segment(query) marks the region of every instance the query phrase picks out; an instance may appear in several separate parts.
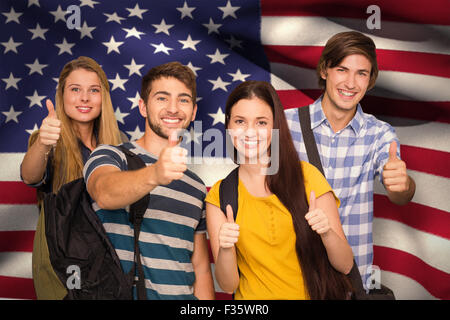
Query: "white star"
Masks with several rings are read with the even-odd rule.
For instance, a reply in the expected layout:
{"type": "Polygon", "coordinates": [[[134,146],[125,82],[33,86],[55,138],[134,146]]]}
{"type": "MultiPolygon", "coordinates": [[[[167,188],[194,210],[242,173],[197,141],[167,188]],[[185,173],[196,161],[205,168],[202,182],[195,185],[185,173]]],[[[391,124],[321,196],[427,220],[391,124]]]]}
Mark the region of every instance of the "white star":
{"type": "Polygon", "coordinates": [[[193,65],[192,64],[190,61],[186,66],[190,68],[196,76],[198,76],[197,73],[197,71],[201,70],[203,68],[197,67],[196,67],[193,65]]]}
{"type": "Polygon", "coordinates": [[[13,38],[11,36],[8,42],[3,42],[1,43],[5,48],[4,54],[10,51],[12,51],[16,53],[16,54],[18,53],[17,48],[19,46],[23,43],[19,42],[14,42],[13,38]]]}
{"type": "Polygon", "coordinates": [[[194,143],[200,144],[199,138],[201,138],[203,134],[202,132],[198,132],[194,131],[194,127],[191,127],[190,131],[188,132],[186,131],[183,136],[183,137],[187,137],[185,141],[182,141],[187,144],[192,143],[190,142],[194,141],[194,143]]]}
{"type": "Polygon", "coordinates": [[[128,100],[132,102],[132,106],[131,106],[130,110],[135,109],[133,108],[138,107],[139,103],[139,101],[141,98],[138,91],[137,90],[135,97],[127,98],[128,100]]]}
{"type": "Polygon", "coordinates": [[[166,47],[162,42],[158,45],[154,44],[151,43],[152,46],[156,48],[155,49],[154,53],[163,52],[168,55],[170,55],[169,52],[169,50],[173,50],[173,48],[166,47]]]}
{"type": "Polygon", "coordinates": [[[12,21],[16,22],[16,23],[20,24],[19,19],[19,17],[24,13],[15,12],[14,8],[12,6],[11,9],[9,13],[6,13],[2,12],[3,15],[7,17],[6,21],[4,23],[6,24],[12,21]]]}
{"type": "Polygon", "coordinates": [[[33,96],[26,96],[27,99],[30,100],[30,104],[29,107],[31,108],[32,106],[37,105],[42,108],[41,100],[47,96],[39,96],[37,92],[37,90],[35,90],[33,96]]]}
{"type": "Polygon", "coordinates": [[[128,33],[127,34],[125,37],[126,38],[133,36],[141,40],[140,35],[146,34],[143,32],[138,31],[135,27],[131,28],[133,29],[121,28],[128,33]]]}
{"type": "Polygon", "coordinates": [[[108,19],[107,18],[106,22],[112,22],[110,21],[117,22],[119,24],[121,24],[121,20],[125,20],[125,18],[119,17],[116,13],[115,11],[113,14],[110,14],[104,13],[105,17],[106,15],[108,19]]]}
{"type": "Polygon", "coordinates": [[[35,131],[39,129],[38,125],[36,124],[33,125],[35,126],[31,129],[26,129],[25,131],[30,135],[35,131]]]}
{"type": "Polygon", "coordinates": [[[156,28],[155,34],[163,32],[164,33],[170,36],[169,29],[173,27],[175,25],[167,25],[164,19],[162,19],[160,24],[152,24],[152,26],[156,28]]]}
{"type": "Polygon", "coordinates": [[[30,5],[35,5],[39,7],[40,7],[39,0],[28,0],[28,7],[32,6],[30,5]]]}
{"type": "Polygon", "coordinates": [[[222,80],[220,76],[215,80],[208,80],[209,82],[213,84],[213,86],[212,91],[213,91],[220,88],[221,89],[226,92],[227,92],[227,90],[226,86],[231,84],[230,82],[226,82],[222,80]]]}
{"type": "Polygon", "coordinates": [[[240,40],[239,40],[233,37],[235,36],[231,35],[230,38],[231,39],[225,39],[226,42],[230,45],[230,49],[235,48],[233,47],[238,47],[242,49],[241,43],[244,41],[240,40]]]}
{"type": "Polygon", "coordinates": [[[183,49],[191,49],[195,51],[197,51],[196,47],[195,46],[202,40],[193,40],[189,34],[186,40],[179,40],[177,41],[183,44],[182,50],[183,49]]]}
{"type": "Polygon", "coordinates": [[[43,75],[42,69],[48,66],[47,64],[41,64],[38,62],[38,58],[37,57],[33,64],[26,64],[26,66],[30,68],[30,70],[29,75],[30,75],[36,72],[42,75],[43,75]]]}
{"type": "Polygon", "coordinates": [[[32,40],[39,37],[40,38],[44,39],[42,40],[46,40],[46,39],[44,35],[49,29],[42,29],[39,24],[38,22],[37,25],[35,29],[28,29],[33,35],[31,39],[32,40]]]}
{"type": "Polygon", "coordinates": [[[126,131],[126,133],[130,135],[130,141],[133,141],[139,139],[143,134],[143,132],[141,132],[139,126],[136,126],[136,129],[133,131],[126,131]]]}
{"type": "Polygon", "coordinates": [[[18,88],[17,83],[22,79],[20,78],[14,78],[14,77],[11,71],[9,77],[10,78],[3,78],[2,81],[4,81],[6,83],[6,87],[5,90],[6,90],[11,87],[13,87],[18,90],[18,88]]]}
{"type": "Polygon", "coordinates": [[[80,0],[80,7],[84,6],[88,6],[92,8],[94,8],[95,3],[96,4],[98,4],[100,3],[95,1],[89,0],[80,0]]]}
{"type": "Polygon", "coordinates": [[[123,123],[121,124],[125,124],[124,118],[130,114],[128,113],[121,113],[120,109],[118,106],[115,111],[115,117],[117,121],[123,123]]]}
{"type": "Polygon", "coordinates": [[[136,16],[137,17],[141,19],[143,19],[142,14],[149,10],[147,9],[140,9],[139,4],[135,4],[137,5],[135,7],[131,9],[132,8],[126,8],[126,10],[130,12],[128,17],[136,16]]]}
{"type": "Polygon", "coordinates": [[[77,29],[80,33],[80,39],[82,39],[86,36],[87,36],[92,39],[93,39],[93,37],[91,33],[97,27],[89,27],[86,22],[85,20],[83,24],[80,28],[77,28],[77,29]]]}
{"type": "Polygon", "coordinates": [[[221,54],[219,50],[217,48],[216,51],[214,54],[207,55],[211,60],[211,64],[218,62],[225,65],[224,59],[228,56],[230,55],[228,54],[221,54]]]}
{"type": "Polygon", "coordinates": [[[208,29],[208,36],[211,33],[215,33],[219,34],[219,33],[218,29],[223,25],[221,24],[215,24],[211,17],[208,24],[201,24],[204,26],[208,29]]]}
{"type": "Polygon", "coordinates": [[[179,19],[182,19],[187,16],[187,17],[191,17],[189,18],[193,19],[192,12],[193,11],[197,8],[193,7],[188,7],[186,2],[185,0],[183,7],[179,7],[175,8],[180,12],[181,12],[181,18],[179,19]]]}
{"type": "Polygon", "coordinates": [[[212,117],[214,119],[212,125],[213,126],[218,123],[222,123],[225,124],[225,114],[222,112],[221,107],[218,107],[218,109],[217,113],[209,113],[208,115],[212,117]]]}
{"type": "Polygon", "coordinates": [[[67,43],[67,42],[64,36],[63,41],[64,42],[57,44],[56,42],[55,44],[60,50],[58,54],[59,55],[60,55],[65,52],[70,53],[68,54],[73,55],[71,48],[76,44],[74,43],[67,43]]]}
{"type": "Polygon", "coordinates": [[[227,5],[224,7],[219,7],[217,8],[223,12],[223,16],[222,19],[224,19],[229,16],[233,17],[233,18],[237,19],[236,14],[235,16],[235,11],[236,11],[241,7],[235,7],[231,6],[230,0],[228,0],[227,5]]]}
{"type": "Polygon", "coordinates": [[[14,111],[13,106],[11,106],[9,111],[7,112],[2,112],[7,118],[6,117],[5,123],[6,123],[12,120],[16,122],[17,123],[19,123],[17,116],[21,114],[23,112],[18,112],[14,111]]]}
{"type": "Polygon", "coordinates": [[[119,46],[123,44],[125,42],[116,42],[113,36],[112,35],[109,42],[102,42],[102,44],[106,46],[108,48],[107,50],[107,54],[108,54],[113,51],[114,51],[120,54],[119,47],[119,46]]]}
{"type": "Polygon", "coordinates": [[[129,80],[127,79],[121,79],[118,73],[116,73],[116,75],[115,79],[111,80],[108,81],[113,84],[113,88],[110,90],[113,91],[118,88],[122,89],[124,92],[125,90],[124,84],[129,80]]]}
{"type": "Polygon", "coordinates": [[[146,65],[142,64],[136,64],[134,58],[132,58],[131,63],[128,65],[124,65],[128,70],[129,68],[129,76],[133,75],[134,74],[138,74],[136,75],[142,76],[140,70],[142,68],[146,65]]]}
{"type": "Polygon", "coordinates": [[[67,13],[67,11],[62,10],[61,6],[59,4],[56,11],[50,11],[51,14],[54,15],[54,21],[55,23],[60,20],[65,21],[66,21],[65,16],[67,13]]]}
{"type": "Polygon", "coordinates": [[[245,79],[251,75],[249,74],[242,74],[239,68],[238,68],[236,72],[237,73],[229,73],[227,74],[233,77],[232,81],[241,81],[243,82],[247,80],[245,79]]]}

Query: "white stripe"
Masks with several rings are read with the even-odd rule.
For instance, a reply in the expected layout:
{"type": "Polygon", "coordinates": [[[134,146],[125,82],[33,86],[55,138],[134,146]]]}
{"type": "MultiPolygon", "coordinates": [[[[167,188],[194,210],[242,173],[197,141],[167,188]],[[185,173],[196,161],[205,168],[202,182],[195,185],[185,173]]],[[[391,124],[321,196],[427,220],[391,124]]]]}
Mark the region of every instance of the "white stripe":
{"type": "MultiPolygon", "coordinates": [[[[367,92],[367,95],[396,99],[419,101],[450,101],[450,78],[411,73],[392,71],[384,71],[380,70],[375,87],[371,90],[367,92]]],[[[271,77],[271,83],[276,90],[315,89],[319,89],[316,73],[314,69],[298,67],[280,63],[271,63],[270,66],[272,74],[271,77]]]]}
{"type": "Polygon", "coordinates": [[[450,152],[450,125],[445,123],[433,122],[425,122],[418,120],[394,117],[380,116],[376,117],[389,123],[394,127],[401,144],[411,146],[436,150],[446,152],[450,152]]]}
{"type": "Polygon", "coordinates": [[[31,230],[35,230],[36,228],[39,215],[39,211],[36,205],[0,205],[0,231],[14,231],[31,230]]]}
{"type": "Polygon", "coordinates": [[[397,221],[381,218],[375,218],[373,224],[373,235],[374,245],[392,248],[406,252],[417,257],[429,265],[446,273],[450,273],[450,261],[449,257],[450,247],[450,240],[415,229],[397,221]]]}
{"type": "Polygon", "coordinates": [[[32,252],[0,252],[0,275],[3,276],[23,278],[32,279],[32,252]]]}
{"type": "Polygon", "coordinates": [[[403,22],[394,22],[383,20],[381,30],[372,32],[379,35],[374,35],[367,33],[366,20],[359,19],[345,18],[309,17],[262,17],[261,30],[261,40],[263,45],[319,46],[324,46],[329,38],[339,32],[359,30],[373,39],[378,49],[383,49],[446,54],[450,54],[450,26],[438,25],[405,23],[403,22]],[[406,40],[398,40],[390,35],[408,35],[406,40]]]}
{"type": "MultiPolygon", "coordinates": [[[[450,191],[450,179],[413,170],[407,170],[409,176],[410,176],[416,181],[416,189],[415,194],[412,200],[413,202],[438,209],[443,211],[450,212],[449,189],[450,191]]],[[[386,191],[377,178],[376,177],[374,185],[374,193],[377,194],[387,195],[386,191]]]]}
{"type": "Polygon", "coordinates": [[[0,181],[21,181],[20,176],[20,165],[22,162],[25,153],[0,153],[0,161],[1,165],[0,176],[0,181]]]}
{"type": "MultiPolygon", "coordinates": [[[[147,267],[155,269],[170,270],[177,271],[194,272],[192,263],[182,263],[177,261],[162,259],[160,259],[145,257],[141,255],[141,259],[145,262],[143,264],[147,267]]],[[[120,260],[123,260],[133,262],[134,258],[134,252],[126,250],[116,249],[117,254],[120,260]]]]}
{"type": "Polygon", "coordinates": [[[392,289],[397,300],[437,300],[437,298],[433,296],[421,285],[416,281],[403,275],[391,272],[381,270],[381,280],[382,284],[392,289]]]}

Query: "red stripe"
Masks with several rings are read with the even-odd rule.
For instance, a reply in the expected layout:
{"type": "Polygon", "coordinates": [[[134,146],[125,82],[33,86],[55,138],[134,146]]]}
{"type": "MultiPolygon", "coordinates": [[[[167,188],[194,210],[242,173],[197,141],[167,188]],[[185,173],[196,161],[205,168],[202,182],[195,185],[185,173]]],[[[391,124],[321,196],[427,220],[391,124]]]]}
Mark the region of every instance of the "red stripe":
{"type": "Polygon", "coordinates": [[[401,155],[402,159],[406,164],[408,169],[411,169],[423,172],[448,178],[450,178],[450,153],[446,152],[429,149],[405,145],[401,145],[401,155]]]}
{"type": "Polygon", "coordinates": [[[407,225],[415,229],[439,236],[450,240],[450,213],[417,203],[411,201],[407,205],[399,206],[391,203],[387,196],[384,195],[374,194],[374,216],[378,218],[383,218],[393,220],[407,225]]]}
{"type": "Polygon", "coordinates": [[[215,294],[216,296],[216,300],[232,300],[232,295],[230,294],[225,293],[221,292],[216,292],[215,294]]]}
{"type": "Polygon", "coordinates": [[[31,279],[14,277],[0,276],[0,298],[23,299],[36,299],[35,291],[34,289],[33,280],[31,279]]]}
{"type": "Polygon", "coordinates": [[[417,257],[406,252],[386,247],[378,246],[374,246],[374,265],[378,266],[383,270],[397,273],[410,278],[416,281],[426,289],[429,293],[438,298],[443,299],[450,299],[450,274],[432,267],[417,257]]]}
{"type": "MultiPolygon", "coordinates": [[[[429,102],[392,99],[367,95],[361,101],[364,112],[371,114],[407,118],[416,119],[424,121],[433,121],[437,122],[450,123],[450,102],[429,102]]],[[[303,106],[318,98],[323,92],[319,89],[305,89],[303,90],[277,90],[285,109],[303,106]],[[305,95],[310,98],[305,100],[305,95]]]]}
{"type": "MultiPolygon", "coordinates": [[[[380,0],[375,1],[371,0],[295,0],[281,2],[278,0],[261,0],[261,11],[263,16],[316,16],[333,17],[354,18],[366,20],[371,14],[366,13],[367,9],[370,5],[376,4],[380,7],[381,17],[381,29],[383,26],[383,21],[410,22],[415,23],[434,24],[449,25],[450,8],[448,0],[435,0],[431,1],[416,0],[402,1],[380,0]]],[[[367,28],[364,22],[363,27],[367,28]]]]}
{"type": "Polygon", "coordinates": [[[0,231],[0,252],[11,252],[15,251],[26,252],[33,252],[33,247],[34,237],[35,231],[0,231]]]}
{"type": "Polygon", "coordinates": [[[0,204],[34,204],[37,202],[36,195],[36,190],[26,185],[22,182],[10,181],[0,181],[0,204]]]}
{"type": "MultiPolygon", "coordinates": [[[[444,77],[450,78],[450,55],[430,53],[417,52],[393,50],[377,49],[377,59],[379,70],[406,72],[444,77]]],[[[315,69],[320,58],[323,48],[322,46],[299,46],[265,45],[264,49],[268,59],[271,62],[281,63],[304,68],[315,69]]]]}

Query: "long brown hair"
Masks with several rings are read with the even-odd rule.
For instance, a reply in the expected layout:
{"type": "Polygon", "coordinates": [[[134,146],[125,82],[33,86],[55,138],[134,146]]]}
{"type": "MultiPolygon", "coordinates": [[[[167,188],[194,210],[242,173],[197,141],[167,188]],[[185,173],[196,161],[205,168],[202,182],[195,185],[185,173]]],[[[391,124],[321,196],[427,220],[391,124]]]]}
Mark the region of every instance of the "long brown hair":
{"type": "Polygon", "coordinates": [[[279,150],[283,150],[279,154],[279,168],[277,173],[266,176],[265,182],[270,191],[275,194],[291,214],[296,235],[296,252],[310,299],[347,299],[347,293],[351,291],[351,287],[347,277],[333,268],[329,261],[325,248],[319,235],[311,229],[304,217],[308,210],[307,196],[305,190],[303,173],[300,165],[300,161],[292,140],[281,102],[275,90],[269,83],[262,81],[245,81],[235,88],[228,98],[225,110],[225,127],[228,127],[233,106],[241,99],[249,99],[256,97],[264,101],[271,107],[274,121],[273,129],[279,129],[279,150]]]}
{"type": "MultiPolygon", "coordinates": [[[[109,89],[109,84],[105,73],[95,60],[88,57],[81,56],[65,64],[60,74],[55,99],[55,107],[57,116],[61,123],[61,133],[52,157],[53,173],[52,190],[55,194],[62,185],[81,177],[84,164],[79,146],[78,132],[74,127],[71,118],[68,117],[64,109],[64,101],[63,97],[66,80],[72,71],[79,69],[83,69],[96,73],[101,83],[102,104],[100,116],[94,120],[94,130],[97,134],[97,145],[102,144],[109,144],[116,145],[121,143],[121,139],[110,96],[109,89]]],[[[30,137],[30,146],[37,137],[37,132],[30,137]]]]}

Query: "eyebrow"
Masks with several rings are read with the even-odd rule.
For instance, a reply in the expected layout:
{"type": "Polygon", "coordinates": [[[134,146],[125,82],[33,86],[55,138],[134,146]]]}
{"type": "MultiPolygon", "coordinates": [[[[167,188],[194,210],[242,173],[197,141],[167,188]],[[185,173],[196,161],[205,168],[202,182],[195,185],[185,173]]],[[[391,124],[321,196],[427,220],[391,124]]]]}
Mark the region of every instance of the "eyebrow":
{"type": "MultiPolygon", "coordinates": [[[[68,84],[67,87],[74,86],[80,86],[82,85],[75,83],[71,83],[73,84],[68,84]]],[[[92,85],[89,87],[102,87],[100,85],[94,84],[96,85],[92,85]]]]}
{"type": "MultiPolygon", "coordinates": [[[[259,117],[256,117],[257,120],[264,119],[269,119],[269,117],[263,116],[259,117]]],[[[234,115],[233,118],[240,118],[245,119],[245,117],[243,116],[238,115],[234,115]]]]}
{"type": "MultiPolygon", "coordinates": [[[[365,72],[370,73],[370,71],[366,69],[359,69],[356,71],[361,72],[365,72]]],[[[350,69],[342,65],[338,65],[337,68],[341,68],[347,70],[348,70],[350,69]]]]}
{"type": "MultiPolygon", "coordinates": [[[[154,93],[153,96],[155,96],[159,94],[168,95],[166,96],[171,96],[171,94],[169,92],[165,91],[158,91],[154,93]]],[[[192,96],[186,93],[181,93],[177,96],[180,97],[185,96],[190,98],[191,100],[192,98],[192,96]]]]}

